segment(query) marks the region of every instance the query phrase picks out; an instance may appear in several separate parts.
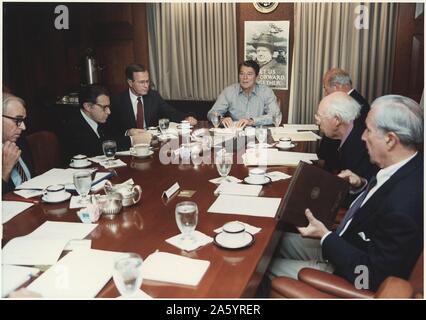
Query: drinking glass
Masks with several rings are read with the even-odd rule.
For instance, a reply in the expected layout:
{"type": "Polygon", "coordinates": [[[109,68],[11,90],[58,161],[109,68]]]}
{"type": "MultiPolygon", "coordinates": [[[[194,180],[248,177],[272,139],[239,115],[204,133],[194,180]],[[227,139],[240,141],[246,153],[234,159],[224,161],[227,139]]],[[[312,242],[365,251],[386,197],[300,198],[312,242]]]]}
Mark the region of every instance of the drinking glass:
{"type": "Polygon", "coordinates": [[[107,163],[108,165],[112,165],[114,157],[117,151],[117,143],[113,140],[107,140],[103,142],[102,145],[103,152],[107,159],[107,163]]]}
{"type": "Polygon", "coordinates": [[[255,133],[258,140],[261,145],[265,143],[266,143],[267,137],[267,129],[265,128],[259,127],[261,128],[256,128],[256,133],[255,133]]]}
{"type": "Polygon", "coordinates": [[[275,127],[279,127],[281,123],[282,119],[282,114],[283,113],[279,112],[273,115],[273,122],[275,127]]]}
{"type": "Polygon", "coordinates": [[[90,171],[79,171],[73,174],[73,180],[77,193],[80,195],[81,199],[79,199],[78,203],[83,204],[85,204],[89,202],[89,198],[87,196],[89,193],[91,188],[92,180],[92,175],[90,171]]]}
{"type": "Polygon", "coordinates": [[[195,240],[192,234],[193,234],[198,222],[198,207],[196,203],[188,201],[184,201],[177,204],[175,210],[175,216],[177,225],[182,235],[180,241],[194,242],[195,240]]]}
{"type": "Polygon", "coordinates": [[[136,293],[139,289],[143,280],[142,275],[141,269],[143,260],[138,254],[134,253],[127,253],[122,256],[115,262],[114,267],[113,276],[114,282],[121,295],[124,297],[130,297],[136,293]]]}
{"type": "Polygon", "coordinates": [[[169,127],[170,120],[166,118],[163,118],[159,119],[159,128],[161,132],[162,135],[164,135],[166,134],[169,127]]]}
{"type": "Polygon", "coordinates": [[[221,118],[220,114],[217,112],[213,112],[212,117],[211,115],[211,120],[214,127],[217,128],[219,127],[221,118]]]}
{"type": "Polygon", "coordinates": [[[228,181],[227,177],[231,170],[232,166],[232,154],[228,153],[223,149],[217,152],[215,161],[217,170],[219,174],[222,178],[219,180],[219,184],[220,183],[224,181],[228,181]]]}

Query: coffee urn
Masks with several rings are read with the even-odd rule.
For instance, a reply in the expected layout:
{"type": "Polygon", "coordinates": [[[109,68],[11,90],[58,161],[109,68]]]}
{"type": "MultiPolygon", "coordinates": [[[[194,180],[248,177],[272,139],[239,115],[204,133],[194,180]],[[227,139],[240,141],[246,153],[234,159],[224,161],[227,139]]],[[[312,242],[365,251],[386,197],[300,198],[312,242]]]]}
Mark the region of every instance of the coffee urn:
{"type": "Polygon", "coordinates": [[[86,51],[86,55],[82,58],[79,67],[80,72],[81,76],[81,86],[85,86],[93,84],[102,84],[102,71],[104,68],[104,66],[98,65],[98,63],[94,56],[93,50],[89,47],[86,51]]]}

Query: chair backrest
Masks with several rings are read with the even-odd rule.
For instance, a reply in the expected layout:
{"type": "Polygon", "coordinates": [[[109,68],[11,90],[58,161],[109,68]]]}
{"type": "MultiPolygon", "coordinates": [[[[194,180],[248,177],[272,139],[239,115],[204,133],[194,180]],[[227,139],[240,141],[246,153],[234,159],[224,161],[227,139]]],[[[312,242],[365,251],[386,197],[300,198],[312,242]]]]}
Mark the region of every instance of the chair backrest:
{"type": "Polygon", "coordinates": [[[417,261],[411,273],[410,277],[408,281],[404,279],[392,276],[385,279],[378,289],[375,296],[377,298],[383,299],[387,299],[392,298],[392,299],[423,298],[423,251],[417,261]]]}
{"type": "Polygon", "coordinates": [[[417,298],[423,298],[424,294],[423,293],[424,288],[423,285],[424,267],[423,269],[424,264],[423,259],[423,251],[422,253],[418,259],[410,276],[409,281],[413,288],[414,292],[414,297],[417,298]]]}
{"type": "Polygon", "coordinates": [[[34,171],[35,175],[39,175],[55,167],[61,166],[61,156],[59,143],[57,137],[53,132],[45,131],[40,131],[31,134],[26,137],[28,144],[30,148],[33,159],[34,171]]]}

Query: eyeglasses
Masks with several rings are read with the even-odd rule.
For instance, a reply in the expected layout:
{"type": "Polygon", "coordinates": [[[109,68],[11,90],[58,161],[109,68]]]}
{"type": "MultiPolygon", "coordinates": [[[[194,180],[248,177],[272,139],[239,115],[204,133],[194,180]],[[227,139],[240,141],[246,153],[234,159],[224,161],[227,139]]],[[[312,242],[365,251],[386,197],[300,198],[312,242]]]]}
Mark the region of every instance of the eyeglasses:
{"type": "Polygon", "coordinates": [[[103,105],[95,103],[94,105],[96,105],[102,108],[103,111],[105,112],[107,108],[110,109],[111,109],[111,105],[103,105]]]}
{"type": "Polygon", "coordinates": [[[21,116],[13,117],[5,115],[2,115],[3,117],[14,121],[17,127],[20,127],[22,123],[24,123],[26,119],[27,118],[25,118],[21,116]]]}

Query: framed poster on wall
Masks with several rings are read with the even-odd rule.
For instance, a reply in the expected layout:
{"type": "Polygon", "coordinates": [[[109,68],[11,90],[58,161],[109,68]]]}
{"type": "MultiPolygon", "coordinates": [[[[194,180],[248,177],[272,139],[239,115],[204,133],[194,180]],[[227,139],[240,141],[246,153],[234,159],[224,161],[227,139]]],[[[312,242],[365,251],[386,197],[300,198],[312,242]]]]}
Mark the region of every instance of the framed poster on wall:
{"type": "Polygon", "coordinates": [[[254,60],[258,62],[260,66],[260,70],[258,83],[267,85],[273,89],[284,90],[288,90],[288,53],[290,52],[289,45],[289,33],[290,21],[245,21],[245,60],[254,60]]]}

